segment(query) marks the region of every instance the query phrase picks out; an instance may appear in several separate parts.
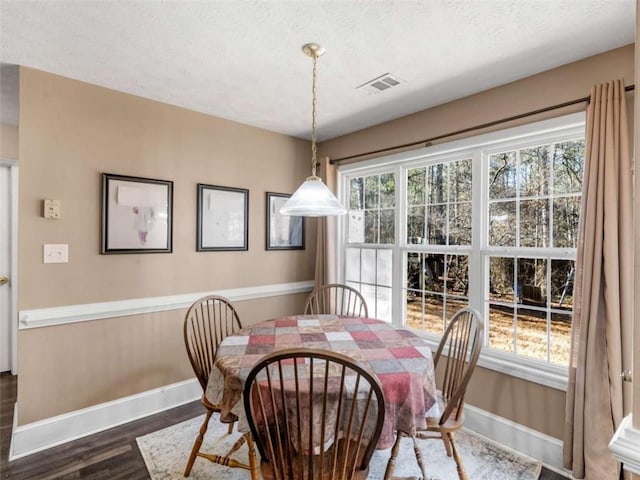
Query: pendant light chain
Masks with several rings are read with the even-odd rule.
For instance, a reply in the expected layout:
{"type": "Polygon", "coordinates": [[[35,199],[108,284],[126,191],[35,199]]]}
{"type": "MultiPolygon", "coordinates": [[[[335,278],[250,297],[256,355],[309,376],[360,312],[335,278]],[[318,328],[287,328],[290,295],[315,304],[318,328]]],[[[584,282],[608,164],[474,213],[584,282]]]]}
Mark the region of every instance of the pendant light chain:
{"type": "Polygon", "coordinates": [[[303,46],[302,50],[304,54],[312,58],[313,63],[312,80],[312,117],[311,148],[312,174],[304,181],[279,210],[280,214],[285,215],[303,217],[321,217],[347,214],[347,211],[334,194],[324,183],[320,177],[316,176],[317,164],[316,126],[317,104],[317,59],[325,53],[324,48],[315,43],[308,43],[303,46]]]}
{"type": "Polygon", "coordinates": [[[312,88],[312,134],[311,138],[312,162],[312,176],[315,177],[316,175],[316,155],[317,151],[316,142],[316,121],[317,99],[317,89],[316,85],[317,67],[316,69],[318,54],[315,50],[312,57],[313,59],[312,88]]]}

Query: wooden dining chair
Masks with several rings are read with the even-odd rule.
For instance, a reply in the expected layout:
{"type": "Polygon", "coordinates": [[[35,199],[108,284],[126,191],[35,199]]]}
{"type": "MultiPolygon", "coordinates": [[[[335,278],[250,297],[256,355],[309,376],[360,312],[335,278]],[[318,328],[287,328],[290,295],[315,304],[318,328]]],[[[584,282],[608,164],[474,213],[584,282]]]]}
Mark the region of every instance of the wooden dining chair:
{"type": "Polygon", "coordinates": [[[315,289],[307,298],[305,304],[305,314],[329,314],[353,316],[368,317],[368,310],[366,302],[362,295],[355,289],[349,286],[341,284],[327,284],[315,289]]]}
{"type": "Polygon", "coordinates": [[[367,478],[369,462],[381,434],[385,412],[383,393],[378,379],[349,357],[331,351],[305,348],[293,348],[274,352],[266,356],[251,370],[245,383],[243,395],[245,410],[253,437],[262,458],[261,471],[265,480],[358,480],[367,478]]]}
{"type": "MultiPolygon", "coordinates": [[[[459,480],[467,480],[467,475],[455,441],[455,432],[463,426],[463,411],[466,389],[478,361],[482,345],[483,322],[478,312],[470,308],[464,308],[455,313],[445,331],[434,357],[434,366],[437,370],[439,363],[443,363],[443,378],[438,390],[439,417],[426,417],[427,428],[416,431],[414,439],[414,450],[424,478],[428,478],[420,450],[415,442],[416,439],[442,439],[447,456],[455,458],[459,480]]],[[[401,438],[410,436],[408,432],[398,432],[384,479],[391,478],[399,448],[401,438]]]]}
{"type": "MultiPolygon", "coordinates": [[[[250,470],[252,474],[252,480],[257,480],[258,470],[253,441],[249,434],[243,435],[224,456],[208,454],[200,450],[212,413],[221,411],[220,407],[209,402],[206,396],[206,389],[210,373],[213,366],[218,346],[223,339],[242,328],[237,312],[228,299],[220,296],[210,295],[196,300],[187,311],[184,321],[184,339],[187,353],[194,372],[203,390],[201,402],[206,410],[206,415],[193,446],[184,473],[185,478],[189,476],[196,458],[201,457],[218,464],[250,470]],[[228,457],[237,450],[247,441],[249,448],[249,464],[245,464],[228,457]]],[[[229,422],[228,433],[232,433],[234,424],[237,419],[235,416],[225,420],[229,422]]]]}

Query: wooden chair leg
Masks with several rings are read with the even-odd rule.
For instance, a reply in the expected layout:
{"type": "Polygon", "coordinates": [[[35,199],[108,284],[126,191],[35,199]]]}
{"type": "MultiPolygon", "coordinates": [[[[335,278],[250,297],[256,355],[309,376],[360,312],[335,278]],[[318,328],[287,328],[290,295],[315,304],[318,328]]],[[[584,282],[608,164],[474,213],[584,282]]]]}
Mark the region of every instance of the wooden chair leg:
{"type": "Polygon", "coordinates": [[[457,470],[458,474],[460,480],[467,480],[467,475],[463,465],[461,457],[459,454],[455,440],[454,433],[450,432],[446,434],[451,445],[451,449],[457,466],[457,470]]]}
{"type": "Polygon", "coordinates": [[[422,452],[419,447],[418,443],[415,436],[412,436],[412,438],[414,446],[414,450],[417,462],[419,467],[421,471],[422,477],[424,480],[428,479],[425,466],[423,457],[422,452]]]}
{"type": "Polygon", "coordinates": [[[202,424],[200,429],[199,434],[195,441],[186,467],[184,473],[184,478],[189,476],[197,455],[203,442],[204,436],[208,428],[208,424],[213,412],[212,410],[207,410],[204,422],[202,424]]]}
{"type": "Polygon", "coordinates": [[[247,441],[249,461],[250,472],[251,476],[251,480],[259,480],[259,466],[256,453],[253,439],[250,433],[246,433],[247,441]]]}
{"type": "Polygon", "coordinates": [[[442,433],[441,436],[446,452],[447,456],[451,458],[452,454],[451,447],[449,439],[446,433],[442,433]]]}
{"type": "Polygon", "coordinates": [[[248,440],[248,435],[244,434],[233,444],[224,457],[228,457],[233,453],[239,450],[248,440]]]}
{"type": "Polygon", "coordinates": [[[396,435],[396,439],[391,451],[391,454],[385,471],[384,480],[391,480],[395,466],[396,461],[398,453],[399,453],[400,441],[404,433],[398,430],[396,435]]]}
{"type": "Polygon", "coordinates": [[[229,422],[228,429],[228,434],[234,433],[233,432],[235,422],[231,422],[230,424],[229,422]]]}

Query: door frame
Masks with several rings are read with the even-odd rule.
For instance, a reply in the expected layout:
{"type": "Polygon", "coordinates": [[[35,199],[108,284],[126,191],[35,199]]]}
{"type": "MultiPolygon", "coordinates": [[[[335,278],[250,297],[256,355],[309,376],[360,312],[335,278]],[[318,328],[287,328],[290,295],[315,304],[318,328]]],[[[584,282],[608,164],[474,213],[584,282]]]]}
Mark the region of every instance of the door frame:
{"type": "Polygon", "coordinates": [[[18,178],[19,168],[17,160],[0,157],[0,168],[8,168],[10,181],[9,189],[10,213],[10,228],[9,251],[10,259],[9,274],[11,288],[9,311],[11,325],[10,336],[10,347],[11,351],[10,360],[10,370],[13,375],[17,375],[18,365],[18,287],[18,178]]]}

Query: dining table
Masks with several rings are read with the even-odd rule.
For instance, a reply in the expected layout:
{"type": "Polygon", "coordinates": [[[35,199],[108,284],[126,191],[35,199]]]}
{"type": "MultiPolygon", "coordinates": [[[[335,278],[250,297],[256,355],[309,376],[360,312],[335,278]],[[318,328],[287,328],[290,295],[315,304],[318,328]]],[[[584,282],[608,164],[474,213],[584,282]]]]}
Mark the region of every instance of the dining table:
{"type": "Polygon", "coordinates": [[[267,354],[277,350],[295,347],[319,348],[341,353],[360,363],[379,379],[385,399],[385,418],[377,449],[386,449],[393,445],[395,432],[399,430],[413,436],[415,429],[426,429],[426,415],[438,415],[438,410],[435,377],[431,348],[425,339],[414,332],[377,319],[323,314],[319,315],[294,315],[263,321],[242,329],[226,337],[219,345],[206,390],[206,397],[212,403],[221,407],[220,419],[224,422],[237,418],[239,432],[248,432],[249,428],[242,400],[244,384],[252,368],[267,354]]]}

